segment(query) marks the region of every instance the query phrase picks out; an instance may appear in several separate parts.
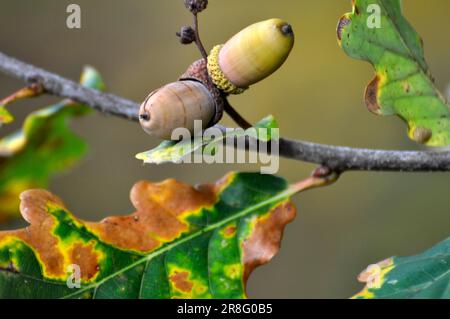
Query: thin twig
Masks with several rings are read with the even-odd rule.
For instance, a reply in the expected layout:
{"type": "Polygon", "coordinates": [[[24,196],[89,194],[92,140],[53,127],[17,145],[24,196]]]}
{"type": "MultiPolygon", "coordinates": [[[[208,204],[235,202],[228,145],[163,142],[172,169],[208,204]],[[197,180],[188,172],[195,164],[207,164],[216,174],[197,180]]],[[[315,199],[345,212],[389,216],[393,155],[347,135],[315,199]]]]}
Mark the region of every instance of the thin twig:
{"type": "Polygon", "coordinates": [[[230,104],[227,98],[224,98],[224,110],[240,127],[244,129],[248,129],[249,128],[253,126],[239,114],[230,104]]]}
{"type": "MultiPolygon", "coordinates": [[[[342,172],[351,170],[364,171],[400,171],[415,172],[450,171],[450,151],[446,150],[436,151],[397,151],[364,149],[317,144],[311,142],[287,139],[281,138],[278,143],[280,155],[287,158],[326,166],[335,171],[342,172]]],[[[136,121],[138,120],[139,104],[123,98],[83,87],[75,82],[8,56],[0,52],[0,71],[25,82],[29,84],[38,81],[47,93],[71,99],[87,105],[103,113],[109,114],[136,121]]]]}
{"type": "Polygon", "coordinates": [[[207,61],[208,55],[203,45],[199,34],[199,30],[198,15],[197,13],[193,13],[194,25],[195,39],[196,37],[195,42],[204,60],[207,61]]]}

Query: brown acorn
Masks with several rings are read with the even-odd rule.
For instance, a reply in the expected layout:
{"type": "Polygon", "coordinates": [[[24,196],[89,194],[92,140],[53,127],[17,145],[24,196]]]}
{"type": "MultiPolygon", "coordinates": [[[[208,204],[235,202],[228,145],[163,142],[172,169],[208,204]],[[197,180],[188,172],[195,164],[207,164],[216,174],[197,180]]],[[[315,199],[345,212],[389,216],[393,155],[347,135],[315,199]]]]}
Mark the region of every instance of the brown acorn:
{"type": "Polygon", "coordinates": [[[215,114],[216,110],[216,104],[213,96],[206,86],[199,82],[194,80],[186,80],[170,83],[157,90],[152,92],[141,105],[139,115],[140,124],[147,133],[165,140],[171,139],[172,132],[177,128],[186,128],[193,133],[195,120],[201,120],[203,129],[209,125],[215,114]]]}

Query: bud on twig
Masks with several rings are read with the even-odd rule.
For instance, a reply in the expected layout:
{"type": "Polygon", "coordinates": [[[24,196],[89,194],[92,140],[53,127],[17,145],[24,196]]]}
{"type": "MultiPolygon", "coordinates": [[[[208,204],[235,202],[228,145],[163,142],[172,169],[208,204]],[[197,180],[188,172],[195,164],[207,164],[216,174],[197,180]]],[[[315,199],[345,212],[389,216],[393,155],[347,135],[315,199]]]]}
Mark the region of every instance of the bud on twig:
{"type": "Polygon", "coordinates": [[[196,40],[196,36],[195,32],[193,28],[189,26],[183,26],[180,31],[175,34],[179,37],[180,42],[183,44],[189,44],[195,41],[196,40]]]}
{"type": "Polygon", "coordinates": [[[206,9],[206,8],[208,4],[208,0],[184,0],[185,5],[188,10],[194,14],[196,14],[206,9]]]}
{"type": "Polygon", "coordinates": [[[321,178],[330,176],[333,172],[329,167],[323,166],[319,166],[313,171],[312,176],[314,177],[321,178]]]}

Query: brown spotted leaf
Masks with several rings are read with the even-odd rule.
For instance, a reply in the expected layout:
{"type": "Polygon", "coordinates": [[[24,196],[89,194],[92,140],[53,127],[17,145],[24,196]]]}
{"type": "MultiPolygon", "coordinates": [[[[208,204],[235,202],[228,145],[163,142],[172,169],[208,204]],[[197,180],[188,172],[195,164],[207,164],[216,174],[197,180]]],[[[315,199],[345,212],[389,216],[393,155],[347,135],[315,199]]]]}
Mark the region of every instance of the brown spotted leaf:
{"type": "Polygon", "coordinates": [[[21,214],[31,224],[27,228],[13,231],[0,232],[0,298],[241,298],[245,297],[245,286],[247,278],[254,268],[267,262],[278,252],[285,225],[295,218],[295,209],[289,199],[295,193],[325,183],[321,178],[312,177],[298,184],[290,186],[281,178],[253,173],[231,173],[216,183],[193,187],[171,179],[161,183],[139,182],[131,189],[131,200],[136,209],[132,215],[108,217],[100,222],[88,222],[80,220],[71,214],[59,198],[45,190],[29,190],[21,194],[21,214]],[[77,269],[80,276],[80,288],[68,288],[76,286],[77,269]]]}

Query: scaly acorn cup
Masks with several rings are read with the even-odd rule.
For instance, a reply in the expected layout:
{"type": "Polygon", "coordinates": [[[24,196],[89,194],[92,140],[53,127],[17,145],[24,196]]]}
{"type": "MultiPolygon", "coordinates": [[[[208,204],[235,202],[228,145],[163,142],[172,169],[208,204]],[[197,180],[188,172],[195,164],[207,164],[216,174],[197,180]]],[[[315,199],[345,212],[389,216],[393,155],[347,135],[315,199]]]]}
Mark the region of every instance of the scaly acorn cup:
{"type": "Polygon", "coordinates": [[[239,94],[246,90],[249,86],[267,77],[277,70],[284,62],[287,58],[294,44],[294,34],[290,25],[282,20],[278,19],[270,19],[249,26],[234,36],[223,45],[214,46],[208,58],[208,72],[212,80],[217,87],[224,92],[230,94],[239,94]]]}
{"type": "Polygon", "coordinates": [[[204,84],[195,80],[184,80],[167,84],[161,88],[151,93],[141,105],[139,113],[139,118],[142,128],[149,134],[165,140],[171,139],[172,132],[178,128],[186,128],[193,134],[195,120],[201,120],[203,129],[209,126],[216,112],[216,103],[213,95],[204,84]]]}

